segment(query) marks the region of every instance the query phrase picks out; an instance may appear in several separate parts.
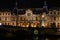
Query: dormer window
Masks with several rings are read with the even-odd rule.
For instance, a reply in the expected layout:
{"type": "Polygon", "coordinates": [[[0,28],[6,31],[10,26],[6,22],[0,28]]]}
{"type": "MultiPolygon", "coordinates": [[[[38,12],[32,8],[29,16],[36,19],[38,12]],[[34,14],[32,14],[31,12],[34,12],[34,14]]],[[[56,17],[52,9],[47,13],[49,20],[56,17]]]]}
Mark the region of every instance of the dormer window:
{"type": "Polygon", "coordinates": [[[27,16],[31,16],[31,13],[28,13],[27,16]]]}
{"type": "Polygon", "coordinates": [[[26,14],[27,16],[31,16],[32,15],[32,11],[33,10],[30,9],[26,10],[26,14]]]}

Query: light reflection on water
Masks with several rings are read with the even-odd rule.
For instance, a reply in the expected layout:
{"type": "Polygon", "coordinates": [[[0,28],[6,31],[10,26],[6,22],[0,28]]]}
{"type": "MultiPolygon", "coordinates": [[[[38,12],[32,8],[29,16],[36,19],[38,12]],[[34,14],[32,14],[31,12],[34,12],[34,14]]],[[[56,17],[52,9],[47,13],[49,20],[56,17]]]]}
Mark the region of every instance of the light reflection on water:
{"type": "Polygon", "coordinates": [[[47,37],[45,40],[49,40],[47,37]]]}
{"type": "Polygon", "coordinates": [[[7,37],[3,38],[9,40],[13,39],[14,40],[16,39],[16,40],[19,39],[19,40],[60,40],[60,37],[54,37],[54,36],[51,36],[51,37],[46,37],[45,35],[42,37],[42,36],[26,36],[26,37],[24,37],[25,35],[19,37],[18,36],[16,37],[16,36],[14,36],[14,35],[9,33],[9,36],[6,34],[7,37]],[[11,36],[13,36],[12,38],[11,36]],[[10,37],[9,36],[10,36],[10,37]],[[9,37],[9,38],[8,38],[9,37]],[[11,37],[11,38],[10,37],[11,37]],[[18,37],[18,38],[17,37],[18,37]]]}
{"type": "Polygon", "coordinates": [[[35,39],[33,40],[38,40],[38,36],[33,38],[35,39]]]}
{"type": "Polygon", "coordinates": [[[32,38],[34,39],[30,38],[30,39],[27,38],[23,40],[60,40],[60,38],[54,38],[56,37],[50,38],[52,37],[47,38],[37,37],[32,38]]]}
{"type": "MultiPolygon", "coordinates": [[[[24,39],[24,36],[20,37],[17,38],[15,35],[15,38],[12,34],[13,37],[10,38],[6,37],[4,38],[9,40],[13,39],[14,40],[16,39],[23,40],[60,40],[60,36],[59,38],[57,37],[47,37],[35,36],[26,36],[24,39]]],[[[11,35],[10,33],[9,36],[11,35]]],[[[7,35],[6,34],[6,36],[7,36],[7,35]]]]}

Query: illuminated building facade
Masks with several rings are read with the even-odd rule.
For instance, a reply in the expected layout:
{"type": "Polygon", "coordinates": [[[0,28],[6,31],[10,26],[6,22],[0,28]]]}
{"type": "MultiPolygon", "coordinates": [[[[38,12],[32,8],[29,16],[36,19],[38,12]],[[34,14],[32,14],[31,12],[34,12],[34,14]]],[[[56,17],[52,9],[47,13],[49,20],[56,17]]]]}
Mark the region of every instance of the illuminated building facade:
{"type": "Polygon", "coordinates": [[[8,25],[15,26],[28,27],[30,25],[32,27],[36,27],[38,22],[39,25],[40,23],[40,14],[33,14],[32,10],[29,9],[25,11],[25,14],[21,15],[15,15],[15,13],[12,14],[11,11],[0,11],[0,23],[2,23],[2,25],[8,25]]]}
{"type": "Polygon", "coordinates": [[[12,14],[11,11],[0,11],[0,23],[2,23],[2,25],[9,25],[22,27],[30,27],[28,26],[35,27],[39,27],[43,26],[46,27],[50,27],[51,23],[55,23],[57,28],[58,26],[60,29],[60,10],[49,10],[49,11],[46,15],[46,12],[43,12],[39,14],[33,14],[33,11],[31,9],[27,9],[25,12],[25,14],[21,14],[15,15],[15,13],[12,14]],[[17,17],[16,18],[16,16],[17,16],[17,17]],[[17,23],[17,24],[16,25],[16,23],[17,23]]]}
{"type": "MultiPolygon", "coordinates": [[[[2,23],[2,25],[9,25],[13,26],[26,27],[39,27],[39,28],[43,26],[46,28],[50,28],[52,23],[55,23],[57,28],[60,28],[60,10],[56,9],[52,9],[50,10],[49,8],[49,11],[46,5],[46,1],[45,0],[43,8],[36,8],[24,9],[24,11],[21,13],[21,10],[23,10],[23,9],[17,9],[20,10],[20,13],[18,14],[11,11],[3,11],[5,10],[1,11],[0,12],[0,23],[2,23]],[[34,12],[38,11],[37,12],[39,11],[39,14],[36,13],[35,15],[34,12]],[[37,10],[35,11],[33,12],[33,10],[37,10]],[[40,12],[41,10],[42,12],[40,12]],[[44,10],[45,11],[43,11],[43,10],[44,10]],[[48,12],[47,13],[47,11],[48,11],[48,12]],[[23,15],[23,13],[24,13],[24,14],[23,15]],[[16,16],[16,14],[17,14],[17,15],[16,16]]],[[[17,7],[16,6],[16,8],[17,8],[17,7]]]]}

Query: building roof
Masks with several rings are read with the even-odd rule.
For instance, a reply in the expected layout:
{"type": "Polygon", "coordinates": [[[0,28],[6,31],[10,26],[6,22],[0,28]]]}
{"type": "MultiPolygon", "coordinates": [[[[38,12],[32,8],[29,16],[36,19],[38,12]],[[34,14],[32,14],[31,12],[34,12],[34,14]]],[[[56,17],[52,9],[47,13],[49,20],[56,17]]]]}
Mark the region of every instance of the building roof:
{"type": "Polygon", "coordinates": [[[11,12],[11,10],[9,9],[2,9],[1,7],[0,11],[3,12],[8,11],[6,12],[11,12]]]}
{"type": "Polygon", "coordinates": [[[60,8],[60,7],[51,7],[53,8],[48,9],[52,11],[53,10],[58,10],[59,12],[60,8]]]}

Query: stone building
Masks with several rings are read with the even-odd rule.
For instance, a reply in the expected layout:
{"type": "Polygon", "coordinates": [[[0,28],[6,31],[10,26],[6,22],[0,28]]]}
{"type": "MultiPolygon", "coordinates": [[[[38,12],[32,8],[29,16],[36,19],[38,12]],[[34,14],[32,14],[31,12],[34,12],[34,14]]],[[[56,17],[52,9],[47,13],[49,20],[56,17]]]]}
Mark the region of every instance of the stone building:
{"type": "Polygon", "coordinates": [[[39,28],[43,26],[46,28],[51,28],[51,24],[55,23],[54,24],[56,25],[56,28],[60,28],[60,10],[58,9],[49,9],[48,11],[48,8],[46,4],[46,0],[44,3],[44,6],[41,8],[33,8],[23,9],[19,9],[16,7],[17,12],[16,13],[10,10],[3,10],[5,9],[0,10],[0,24],[4,25],[8,25],[22,27],[39,27],[39,28]]]}
{"type": "Polygon", "coordinates": [[[44,12],[43,12],[39,14],[34,14],[32,10],[31,9],[27,9],[27,11],[26,9],[24,14],[21,14],[15,15],[15,13],[13,13],[10,11],[0,11],[0,23],[2,23],[2,25],[9,25],[22,27],[30,27],[28,26],[35,27],[42,27],[40,26],[48,27],[52,27],[50,25],[53,23],[55,23],[57,28],[60,28],[60,10],[52,9],[54,10],[49,10],[48,13],[44,12]]]}

